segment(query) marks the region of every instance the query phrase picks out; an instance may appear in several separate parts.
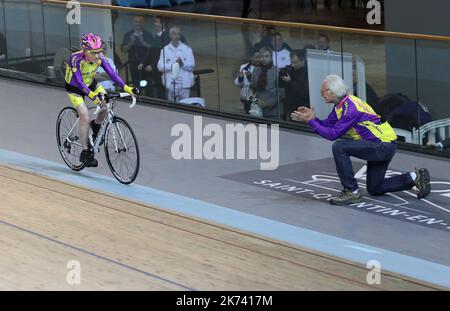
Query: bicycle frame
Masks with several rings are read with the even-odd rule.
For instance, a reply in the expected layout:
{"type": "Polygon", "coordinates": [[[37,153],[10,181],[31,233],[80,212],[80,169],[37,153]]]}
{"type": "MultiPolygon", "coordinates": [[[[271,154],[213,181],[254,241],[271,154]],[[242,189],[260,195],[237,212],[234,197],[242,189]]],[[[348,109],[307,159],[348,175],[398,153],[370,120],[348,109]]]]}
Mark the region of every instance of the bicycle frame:
{"type": "MultiPolygon", "coordinates": [[[[99,153],[101,145],[104,143],[104,150],[107,163],[112,173],[117,180],[124,184],[130,184],[135,180],[139,171],[140,156],[138,144],[134,132],[126,120],[116,115],[114,110],[116,103],[116,99],[131,96],[127,93],[120,93],[116,94],[108,94],[104,96],[103,105],[96,105],[94,113],[90,107],[89,112],[90,115],[99,118],[98,114],[102,109],[102,116],[101,124],[98,125],[98,135],[94,139],[93,135],[89,135],[87,142],[92,153],[99,153]]],[[[79,134],[80,119],[77,115],[77,111],[72,107],[64,107],[59,114],[56,125],[57,143],[59,151],[65,163],[74,171],[80,171],[86,167],[86,163],[84,163],[79,160],[82,150],[82,146],[79,134]]],[[[136,104],[137,96],[132,96],[132,103],[128,107],[133,108],[136,104]]],[[[92,120],[87,126],[91,125],[92,120]]]]}
{"type": "MultiPolygon", "coordinates": [[[[115,115],[113,110],[113,106],[115,105],[114,99],[110,99],[110,102],[106,103],[107,114],[102,122],[101,127],[94,143],[92,140],[92,136],[89,137],[90,142],[93,147],[93,152],[98,153],[100,149],[100,144],[102,139],[106,139],[105,135],[106,135],[108,129],[113,131],[113,137],[115,149],[116,153],[120,151],[118,148],[115,128],[113,127],[110,129],[108,128],[113,125],[113,120],[115,115]]],[[[129,150],[127,146],[122,133],[119,127],[117,127],[117,131],[123,143],[125,150],[129,150]]]]}

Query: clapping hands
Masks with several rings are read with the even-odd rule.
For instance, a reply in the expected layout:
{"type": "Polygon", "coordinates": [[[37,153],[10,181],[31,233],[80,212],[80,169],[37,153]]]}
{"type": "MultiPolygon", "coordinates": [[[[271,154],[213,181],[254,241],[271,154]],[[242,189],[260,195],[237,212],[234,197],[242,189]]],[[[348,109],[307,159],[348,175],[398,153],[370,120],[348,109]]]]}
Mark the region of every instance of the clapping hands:
{"type": "Polygon", "coordinates": [[[184,63],[183,65],[183,62],[179,56],[176,61],[178,64],[179,62],[180,67],[183,67],[184,63]]]}
{"type": "Polygon", "coordinates": [[[301,107],[300,107],[295,111],[291,113],[291,119],[295,121],[306,122],[307,122],[315,118],[316,117],[315,113],[314,108],[308,108],[303,106],[301,107]]]}

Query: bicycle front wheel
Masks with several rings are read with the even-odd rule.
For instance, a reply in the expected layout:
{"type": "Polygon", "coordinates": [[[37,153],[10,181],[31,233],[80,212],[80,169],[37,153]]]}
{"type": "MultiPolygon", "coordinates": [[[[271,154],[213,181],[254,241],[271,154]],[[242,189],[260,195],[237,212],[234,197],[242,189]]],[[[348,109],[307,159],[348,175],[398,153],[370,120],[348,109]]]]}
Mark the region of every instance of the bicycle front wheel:
{"type": "Polygon", "coordinates": [[[105,135],[105,142],[104,146],[106,159],[112,173],[118,181],[124,184],[130,184],[135,180],[139,172],[140,160],[139,150],[137,140],[133,131],[129,124],[123,119],[119,117],[114,117],[112,124],[108,128],[105,135]]]}
{"type": "Polygon", "coordinates": [[[64,161],[72,170],[79,171],[85,167],[84,164],[79,161],[79,157],[82,150],[79,135],[79,126],[78,113],[74,108],[70,107],[66,107],[61,110],[58,116],[56,124],[56,132],[58,149],[64,161]]]}

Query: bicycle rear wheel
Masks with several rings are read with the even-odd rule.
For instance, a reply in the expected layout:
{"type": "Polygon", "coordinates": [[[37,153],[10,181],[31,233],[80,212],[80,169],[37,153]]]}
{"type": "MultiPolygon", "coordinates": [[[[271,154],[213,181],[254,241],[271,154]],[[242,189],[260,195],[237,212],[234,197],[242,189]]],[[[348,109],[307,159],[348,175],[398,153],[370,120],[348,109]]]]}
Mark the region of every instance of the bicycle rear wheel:
{"type": "Polygon", "coordinates": [[[124,184],[130,184],[135,180],[139,172],[140,160],[139,150],[137,140],[133,131],[129,124],[123,119],[119,117],[114,117],[112,124],[108,128],[105,135],[105,140],[104,147],[106,159],[112,173],[118,181],[124,184]]]}
{"type": "Polygon", "coordinates": [[[70,107],[66,107],[61,110],[58,116],[56,124],[56,132],[58,149],[63,159],[67,166],[73,170],[78,171],[82,170],[85,166],[78,160],[82,149],[79,136],[79,128],[78,113],[74,108],[70,107]]]}

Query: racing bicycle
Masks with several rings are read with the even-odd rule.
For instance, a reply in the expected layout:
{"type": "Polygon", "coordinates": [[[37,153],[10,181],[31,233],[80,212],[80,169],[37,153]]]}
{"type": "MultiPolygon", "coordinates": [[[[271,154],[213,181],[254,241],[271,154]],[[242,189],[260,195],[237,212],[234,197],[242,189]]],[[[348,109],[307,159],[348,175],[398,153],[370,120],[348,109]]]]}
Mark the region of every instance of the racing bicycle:
{"type": "MultiPolygon", "coordinates": [[[[106,109],[107,113],[102,123],[97,137],[93,138],[92,129],[89,136],[89,146],[94,154],[99,153],[101,144],[103,144],[106,159],[109,167],[114,177],[120,182],[124,184],[130,184],[135,180],[139,172],[140,158],[138,143],[134,132],[128,122],[122,118],[115,115],[114,108],[116,105],[116,99],[131,96],[127,93],[109,93],[104,96],[106,104],[95,107],[94,115],[98,114],[102,107],[106,109]]],[[[69,168],[75,171],[80,171],[86,166],[78,160],[82,149],[79,134],[79,119],[77,110],[72,107],[64,107],[57,117],[56,127],[57,145],[62,158],[69,168]]],[[[136,103],[136,97],[132,95],[132,101],[130,108],[134,107],[136,103]]]]}

